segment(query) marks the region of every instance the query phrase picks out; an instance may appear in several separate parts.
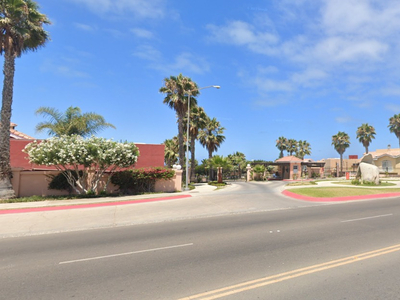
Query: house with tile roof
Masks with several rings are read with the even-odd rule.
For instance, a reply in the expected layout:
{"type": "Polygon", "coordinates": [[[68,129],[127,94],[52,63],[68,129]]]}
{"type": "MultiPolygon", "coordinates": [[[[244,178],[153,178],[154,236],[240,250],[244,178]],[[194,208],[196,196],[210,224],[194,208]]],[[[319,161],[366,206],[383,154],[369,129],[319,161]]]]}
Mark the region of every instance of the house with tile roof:
{"type": "Polygon", "coordinates": [[[21,139],[34,140],[34,138],[21,132],[16,130],[15,127],[18,125],[14,123],[10,123],[10,139],[21,139]]]}
{"type": "Polygon", "coordinates": [[[394,175],[400,175],[400,149],[398,148],[391,148],[389,145],[388,148],[384,149],[377,149],[376,151],[370,152],[368,153],[372,155],[374,163],[379,169],[380,173],[390,173],[394,175]]]}
{"type": "MultiPolygon", "coordinates": [[[[36,139],[15,129],[17,125],[11,122],[10,131],[10,162],[13,174],[12,183],[16,196],[19,197],[37,195],[61,195],[66,194],[66,191],[48,190],[48,176],[60,173],[54,166],[37,165],[29,162],[28,155],[23,152],[24,147],[36,139]]],[[[138,149],[140,154],[134,168],[137,169],[143,168],[164,167],[164,144],[145,144],[135,143],[138,149]]],[[[164,183],[158,188],[156,182],[156,190],[161,191],[172,191],[179,190],[181,186],[180,181],[182,172],[180,171],[180,177],[176,180],[177,184],[173,186],[164,183]]]]}

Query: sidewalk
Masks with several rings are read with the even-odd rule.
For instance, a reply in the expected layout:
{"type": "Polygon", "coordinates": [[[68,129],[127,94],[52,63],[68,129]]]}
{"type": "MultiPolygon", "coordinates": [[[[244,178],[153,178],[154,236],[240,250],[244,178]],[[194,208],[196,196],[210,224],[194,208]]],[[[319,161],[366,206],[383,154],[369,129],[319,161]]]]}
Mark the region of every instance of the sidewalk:
{"type": "Polygon", "coordinates": [[[185,219],[193,215],[198,216],[207,216],[220,213],[227,213],[225,209],[209,203],[202,197],[197,196],[215,193],[216,188],[205,184],[200,184],[193,190],[174,193],[166,193],[108,198],[84,199],[19,203],[0,204],[0,238],[4,238],[86,230],[152,223],[163,222],[170,220],[176,220],[185,219]]]}
{"type": "Polygon", "coordinates": [[[7,213],[4,211],[14,211],[16,214],[19,209],[22,212],[43,211],[56,210],[48,208],[60,207],[63,209],[69,209],[91,207],[98,207],[115,205],[119,205],[139,203],[170,200],[192,197],[198,196],[198,195],[212,192],[216,190],[216,187],[203,183],[205,184],[195,184],[195,189],[193,190],[171,193],[159,193],[139,195],[133,195],[116,197],[89,198],[65,200],[51,200],[32,202],[2,203],[0,203],[0,215],[7,213]]]}

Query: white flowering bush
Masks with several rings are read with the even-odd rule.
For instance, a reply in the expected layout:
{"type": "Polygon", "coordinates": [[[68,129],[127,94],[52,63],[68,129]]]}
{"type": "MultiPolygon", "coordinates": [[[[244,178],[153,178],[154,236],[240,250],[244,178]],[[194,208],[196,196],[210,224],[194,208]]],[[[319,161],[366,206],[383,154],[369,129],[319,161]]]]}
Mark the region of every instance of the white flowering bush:
{"type": "MultiPolygon", "coordinates": [[[[51,138],[40,142],[35,141],[27,145],[23,151],[29,155],[29,162],[40,165],[53,166],[63,173],[69,183],[78,194],[82,194],[92,192],[96,192],[99,183],[105,172],[115,172],[117,169],[130,167],[136,163],[139,152],[137,147],[132,143],[125,142],[121,143],[93,136],[86,139],[76,134],[71,136],[63,136],[51,138]]],[[[109,183],[109,179],[103,189],[104,191],[109,183]]]]}

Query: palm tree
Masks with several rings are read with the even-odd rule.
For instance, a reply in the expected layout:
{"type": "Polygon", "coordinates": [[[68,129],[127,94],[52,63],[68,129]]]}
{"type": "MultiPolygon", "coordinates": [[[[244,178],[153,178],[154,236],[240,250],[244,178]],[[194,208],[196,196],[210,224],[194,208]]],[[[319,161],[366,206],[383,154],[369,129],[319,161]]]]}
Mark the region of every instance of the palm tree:
{"type": "Polygon", "coordinates": [[[332,136],[332,144],[337,152],[340,154],[340,163],[341,173],[343,173],[343,154],[345,151],[350,145],[350,139],[347,133],[339,131],[337,134],[332,136]]]}
{"type": "Polygon", "coordinates": [[[288,139],[287,142],[287,149],[286,149],[288,153],[290,156],[293,155],[294,151],[295,153],[297,149],[297,141],[293,139],[288,139]]]}
{"type": "Polygon", "coordinates": [[[391,133],[395,133],[396,136],[399,140],[399,147],[400,145],[400,114],[395,115],[389,119],[389,124],[388,126],[391,133]]]}
{"type": "MultiPolygon", "coordinates": [[[[192,106],[190,113],[190,122],[189,131],[190,141],[191,163],[191,168],[190,177],[189,177],[192,182],[195,180],[195,169],[196,165],[195,156],[195,142],[198,138],[199,130],[205,128],[208,116],[206,114],[203,108],[196,106],[192,106]]],[[[187,116],[184,119],[184,128],[187,127],[187,116]]]]}
{"type": "Polygon", "coordinates": [[[355,137],[358,139],[360,143],[362,143],[365,148],[366,152],[367,155],[368,153],[368,148],[372,140],[373,139],[374,139],[376,134],[375,129],[372,125],[368,125],[368,123],[364,123],[359,127],[358,128],[356,132],[357,136],[355,137]]]}
{"type": "Polygon", "coordinates": [[[1,43],[0,54],[4,54],[4,65],[3,70],[4,76],[2,96],[2,104],[0,116],[0,198],[11,198],[15,196],[14,192],[11,185],[11,178],[12,174],[10,162],[10,127],[13,93],[15,66],[15,59],[24,53],[30,51],[34,51],[43,46],[50,39],[48,34],[43,28],[43,24],[51,24],[47,17],[39,12],[39,6],[34,2],[30,0],[2,0],[0,3],[0,35],[1,43]]]}
{"type": "Polygon", "coordinates": [[[171,108],[175,110],[177,115],[178,121],[178,130],[179,152],[179,163],[183,168],[184,164],[185,153],[184,142],[184,134],[183,119],[187,113],[188,109],[188,96],[191,95],[190,100],[192,105],[196,105],[197,101],[194,97],[198,95],[199,93],[198,87],[196,83],[191,80],[191,78],[183,76],[181,73],[177,76],[172,76],[164,79],[164,86],[160,88],[160,92],[166,95],[163,101],[163,103],[167,105],[171,108]]]}
{"type": "Polygon", "coordinates": [[[223,182],[222,177],[222,170],[224,169],[228,169],[228,170],[232,167],[228,159],[224,157],[219,155],[216,155],[209,159],[211,166],[218,168],[218,183],[222,183],[223,182]]]}
{"type": "Polygon", "coordinates": [[[244,154],[240,152],[236,152],[232,154],[229,154],[227,157],[231,164],[236,167],[236,166],[238,167],[239,179],[241,178],[241,170],[243,170],[246,166],[246,158],[244,154]]]}
{"type": "Polygon", "coordinates": [[[300,140],[299,139],[297,146],[296,152],[296,156],[301,159],[304,159],[304,156],[307,155],[311,155],[311,148],[309,143],[305,140],[304,141],[300,140]]]}
{"type": "Polygon", "coordinates": [[[284,155],[283,156],[283,151],[287,149],[287,147],[288,139],[282,136],[281,137],[280,136],[276,142],[276,146],[280,151],[279,159],[280,157],[281,159],[284,155]]]}
{"type": "Polygon", "coordinates": [[[49,136],[74,135],[79,135],[83,137],[87,137],[93,135],[102,130],[108,128],[115,128],[115,126],[106,122],[103,116],[91,112],[82,114],[80,107],[71,107],[67,108],[66,113],[61,113],[56,109],[49,107],[40,107],[36,112],[37,115],[41,115],[50,120],[46,122],[41,122],[36,126],[36,130],[39,132],[46,130],[49,136]]]}
{"type": "MultiPolygon", "coordinates": [[[[225,128],[221,126],[219,121],[215,118],[211,119],[207,117],[207,122],[204,129],[200,130],[199,135],[199,140],[202,146],[208,150],[209,158],[210,160],[214,151],[216,152],[221,145],[225,141],[225,136],[223,135],[225,128]]],[[[211,168],[210,172],[210,176],[213,177],[213,173],[211,168]]]]}
{"type": "Polygon", "coordinates": [[[178,159],[178,152],[179,148],[178,141],[178,137],[176,136],[171,139],[169,139],[165,140],[163,144],[165,145],[164,155],[165,161],[166,166],[170,168],[175,164],[177,163],[178,159]]]}

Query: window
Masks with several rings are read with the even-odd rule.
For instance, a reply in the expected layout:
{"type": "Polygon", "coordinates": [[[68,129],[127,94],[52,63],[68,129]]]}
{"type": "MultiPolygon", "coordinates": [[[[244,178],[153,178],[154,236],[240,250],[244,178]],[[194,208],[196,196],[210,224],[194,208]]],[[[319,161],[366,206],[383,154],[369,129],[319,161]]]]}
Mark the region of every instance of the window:
{"type": "Polygon", "coordinates": [[[392,172],[393,170],[391,161],[388,160],[384,160],[382,163],[382,168],[384,172],[392,172]]]}

